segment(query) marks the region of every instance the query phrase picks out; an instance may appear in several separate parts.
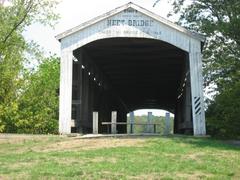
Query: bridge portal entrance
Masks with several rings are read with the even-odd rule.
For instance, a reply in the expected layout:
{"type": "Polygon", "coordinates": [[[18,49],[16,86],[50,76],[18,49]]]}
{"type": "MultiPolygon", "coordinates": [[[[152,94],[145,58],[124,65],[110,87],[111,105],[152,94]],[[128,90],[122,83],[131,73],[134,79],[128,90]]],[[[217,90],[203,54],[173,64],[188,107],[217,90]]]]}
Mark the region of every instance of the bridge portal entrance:
{"type": "MultiPolygon", "coordinates": [[[[169,22],[142,8],[134,4],[129,3],[95,19],[61,34],[57,36],[61,43],[62,50],[61,65],[60,100],[60,106],[59,129],[60,133],[69,133],[73,132],[88,133],[93,133],[93,112],[98,112],[98,127],[99,133],[107,133],[106,127],[102,125],[102,122],[111,122],[112,118],[112,111],[116,112],[116,122],[127,122],[127,113],[144,108],[150,109],[154,108],[167,110],[175,115],[174,124],[174,133],[190,133],[196,135],[205,135],[205,118],[203,104],[201,60],[201,49],[204,38],[200,35],[192,33],[174,24],[169,22]]],[[[126,124],[123,123],[117,127],[117,133],[126,133],[127,129],[126,124]]]]}

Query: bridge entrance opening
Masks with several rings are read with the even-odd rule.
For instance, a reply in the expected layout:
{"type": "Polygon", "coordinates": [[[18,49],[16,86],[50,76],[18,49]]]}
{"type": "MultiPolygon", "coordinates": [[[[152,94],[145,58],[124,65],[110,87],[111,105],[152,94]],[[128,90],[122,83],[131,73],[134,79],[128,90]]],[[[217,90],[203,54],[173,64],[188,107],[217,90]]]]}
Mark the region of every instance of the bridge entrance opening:
{"type": "Polygon", "coordinates": [[[89,21],[64,32],[58,35],[57,38],[61,43],[61,65],[60,88],[59,127],[59,133],[64,134],[68,134],[72,132],[89,133],[95,132],[104,133],[108,132],[107,126],[110,124],[112,133],[126,133],[127,129],[127,113],[142,108],[151,108],[164,109],[170,112],[174,113],[174,133],[187,133],[197,135],[206,135],[205,122],[205,115],[203,103],[202,70],[201,50],[206,38],[200,34],[189,31],[133,3],[129,3],[97,17],[89,21]]]}
{"type": "Polygon", "coordinates": [[[128,112],[127,119],[128,124],[127,129],[127,133],[130,134],[137,134],[135,135],[142,134],[147,134],[151,133],[162,135],[168,135],[173,134],[173,130],[174,114],[171,113],[165,110],[159,109],[139,109],[129,113],[128,112]]]}
{"type": "MultiPolygon", "coordinates": [[[[174,129],[174,133],[192,133],[193,128],[191,114],[191,97],[188,53],[172,45],[162,41],[152,39],[140,38],[108,38],[95,41],[73,51],[74,58],[73,67],[72,109],[72,118],[74,121],[72,131],[86,133],[92,133],[93,121],[93,117],[92,112],[98,112],[98,128],[100,133],[108,133],[107,126],[102,125],[102,122],[111,122],[111,111],[117,111],[117,122],[127,122],[127,113],[131,112],[137,109],[145,108],[149,109],[154,108],[161,109],[165,109],[175,114],[174,129]]],[[[117,133],[127,133],[127,125],[123,124],[117,126],[117,133]]]]}

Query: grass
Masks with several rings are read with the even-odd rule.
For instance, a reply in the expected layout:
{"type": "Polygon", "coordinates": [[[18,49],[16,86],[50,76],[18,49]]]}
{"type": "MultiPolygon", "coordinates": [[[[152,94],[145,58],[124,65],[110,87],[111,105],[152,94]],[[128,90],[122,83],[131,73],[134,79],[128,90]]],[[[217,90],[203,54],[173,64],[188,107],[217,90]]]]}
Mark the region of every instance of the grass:
{"type": "Polygon", "coordinates": [[[212,179],[240,179],[240,147],[229,145],[219,141],[207,138],[197,138],[185,136],[178,137],[176,136],[165,137],[131,138],[124,138],[82,139],[53,136],[27,136],[27,138],[21,138],[16,141],[15,137],[2,140],[0,135],[0,166],[0,179],[118,179],[212,179]]]}

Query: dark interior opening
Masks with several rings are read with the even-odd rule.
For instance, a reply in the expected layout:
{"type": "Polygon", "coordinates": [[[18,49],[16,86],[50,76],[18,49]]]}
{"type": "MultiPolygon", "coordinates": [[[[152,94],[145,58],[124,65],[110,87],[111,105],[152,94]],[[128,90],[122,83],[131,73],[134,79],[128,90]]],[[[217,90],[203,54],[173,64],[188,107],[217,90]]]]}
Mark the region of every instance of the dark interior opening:
{"type": "MultiPolygon", "coordinates": [[[[136,109],[165,109],[174,114],[179,124],[185,121],[188,112],[183,113],[185,107],[190,105],[186,101],[186,88],[189,81],[189,72],[188,53],[170,44],[157,40],[141,38],[111,38],[94,41],[74,51],[74,56],[78,59],[82,59],[81,64],[75,62],[73,68],[73,107],[72,117],[79,120],[79,126],[86,126],[84,132],[91,132],[91,111],[100,111],[100,117],[99,126],[101,126],[101,121],[110,121],[111,117],[110,111],[114,110],[118,110],[119,121],[125,121],[127,113],[136,109]],[[83,101],[88,103],[81,106],[88,106],[88,111],[76,103],[80,97],[79,92],[82,92],[81,98],[85,98],[87,95],[88,101],[83,101]],[[77,77],[82,76],[82,80],[83,86],[80,85],[77,77]],[[79,68],[83,68],[81,74],[79,74],[79,68]],[[89,115],[81,115],[77,118],[77,113],[89,115]],[[85,89],[84,86],[89,86],[91,89],[85,89]],[[87,75],[90,80],[85,80],[87,75]],[[180,113],[179,117],[176,113],[180,113]]],[[[102,132],[106,131],[105,127],[100,128],[102,132]]],[[[179,131],[180,132],[180,125],[175,125],[179,131]]]]}

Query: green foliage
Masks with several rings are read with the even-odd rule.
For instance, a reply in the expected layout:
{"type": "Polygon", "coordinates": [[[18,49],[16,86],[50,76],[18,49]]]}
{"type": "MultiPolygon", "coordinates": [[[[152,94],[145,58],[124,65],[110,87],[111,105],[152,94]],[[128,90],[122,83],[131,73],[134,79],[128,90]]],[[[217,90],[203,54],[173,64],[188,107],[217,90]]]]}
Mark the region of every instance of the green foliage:
{"type": "Polygon", "coordinates": [[[23,42],[24,40],[20,35],[24,30],[25,28],[33,23],[41,23],[41,24],[53,26],[58,18],[58,16],[53,10],[55,9],[57,2],[53,0],[43,0],[39,1],[33,0],[9,0],[0,2],[0,19],[1,23],[0,30],[1,34],[0,39],[0,47],[1,53],[6,47],[13,46],[16,42],[16,45],[21,38],[23,42]]]}
{"type": "Polygon", "coordinates": [[[239,137],[239,116],[240,108],[239,104],[240,64],[240,35],[239,31],[240,27],[240,0],[193,0],[189,1],[179,0],[171,0],[173,7],[173,13],[180,15],[179,25],[180,24],[191,30],[200,32],[206,35],[206,40],[203,52],[203,60],[204,72],[205,86],[210,87],[216,92],[218,93],[213,101],[210,101],[207,114],[208,133],[222,137],[229,137],[233,138],[239,137]]]}
{"type": "Polygon", "coordinates": [[[57,129],[58,125],[57,121],[58,119],[58,99],[57,90],[59,86],[59,59],[55,57],[50,57],[45,60],[39,67],[37,71],[30,75],[29,79],[25,88],[22,93],[21,97],[19,100],[19,117],[16,122],[17,132],[20,133],[57,133],[57,129]]]}
{"type": "Polygon", "coordinates": [[[57,92],[59,85],[59,59],[55,57],[51,57],[45,59],[40,65],[37,70],[31,73],[28,71],[24,75],[24,83],[19,91],[17,99],[8,106],[4,108],[1,108],[2,113],[1,122],[2,131],[10,133],[57,133],[57,129],[58,125],[57,123],[58,115],[58,96],[57,92]]]}
{"type": "Polygon", "coordinates": [[[26,27],[34,23],[39,23],[52,26],[56,22],[58,15],[53,11],[56,6],[56,1],[48,0],[39,1],[31,0],[7,0],[0,2],[0,72],[0,132],[17,132],[20,130],[16,124],[22,116],[23,112],[19,113],[19,109],[23,107],[20,103],[20,99],[22,100],[22,94],[28,83],[29,79],[26,75],[27,71],[24,67],[32,63],[30,58],[40,60],[44,58],[39,54],[39,50],[35,43],[26,41],[23,37],[22,34],[26,27]]]}
{"type": "MultiPolygon", "coordinates": [[[[165,129],[165,117],[161,116],[154,116],[153,114],[152,119],[152,123],[156,123],[157,124],[156,129],[156,133],[163,134],[165,129]]],[[[134,116],[134,122],[137,123],[143,124],[147,124],[148,121],[147,120],[148,117],[145,115],[141,115],[143,116],[134,116]]],[[[143,133],[147,132],[147,126],[145,125],[134,125],[134,130],[133,128],[134,133],[143,133]]],[[[173,117],[170,117],[170,132],[173,133],[173,117]]],[[[130,132],[130,126],[128,126],[128,132],[130,132]]],[[[128,117],[128,122],[130,122],[130,117],[128,117]]]]}
{"type": "Polygon", "coordinates": [[[46,58],[38,68],[37,70],[29,74],[29,73],[24,76],[25,83],[21,88],[21,92],[19,92],[18,99],[8,107],[3,110],[3,116],[4,116],[2,125],[4,129],[4,132],[13,133],[57,133],[57,129],[58,125],[57,121],[58,119],[58,96],[57,92],[59,85],[59,59],[55,57],[49,57],[51,58],[46,58]]]}
{"type": "Polygon", "coordinates": [[[235,83],[240,77],[240,35],[239,31],[240,27],[240,0],[196,0],[187,2],[182,0],[172,0],[173,6],[173,12],[171,13],[176,13],[180,15],[179,23],[189,29],[195,31],[202,33],[206,36],[206,40],[203,53],[204,76],[206,85],[213,84],[217,85],[217,91],[222,91],[230,85],[235,83]]]}
{"type": "Polygon", "coordinates": [[[240,81],[233,86],[233,87],[226,90],[220,94],[216,96],[215,100],[208,109],[206,115],[207,113],[207,122],[208,132],[214,136],[216,136],[224,138],[234,138],[238,137],[240,140],[240,113],[239,109],[240,105],[240,81]]]}

